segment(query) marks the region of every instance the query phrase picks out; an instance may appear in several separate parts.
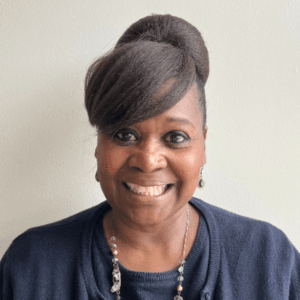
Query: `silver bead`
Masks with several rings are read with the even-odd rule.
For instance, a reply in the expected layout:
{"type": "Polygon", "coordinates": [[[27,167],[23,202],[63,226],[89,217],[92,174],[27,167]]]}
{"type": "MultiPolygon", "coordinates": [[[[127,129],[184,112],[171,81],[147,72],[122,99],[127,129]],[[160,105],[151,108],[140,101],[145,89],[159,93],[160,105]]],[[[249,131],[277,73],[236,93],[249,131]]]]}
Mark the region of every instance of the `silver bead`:
{"type": "Polygon", "coordinates": [[[110,240],[113,242],[117,241],[116,240],[116,239],[113,235],[110,240]]]}
{"type": "Polygon", "coordinates": [[[174,300],[183,300],[183,297],[182,297],[178,295],[177,294],[174,298],[174,300]]]}
{"type": "Polygon", "coordinates": [[[182,282],[184,279],[184,277],[183,276],[179,276],[178,279],[178,281],[182,282]]]}
{"type": "Polygon", "coordinates": [[[181,265],[178,269],[179,272],[182,273],[184,269],[183,265],[182,267],[181,265]]]}

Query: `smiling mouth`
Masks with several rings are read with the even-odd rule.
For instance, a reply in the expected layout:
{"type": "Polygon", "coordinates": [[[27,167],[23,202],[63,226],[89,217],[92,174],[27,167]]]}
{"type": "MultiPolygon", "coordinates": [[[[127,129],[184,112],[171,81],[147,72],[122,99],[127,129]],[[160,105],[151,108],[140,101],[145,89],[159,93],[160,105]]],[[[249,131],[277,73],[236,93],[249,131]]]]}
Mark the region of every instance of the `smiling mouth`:
{"type": "Polygon", "coordinates": [[[146,186],[140,186],[136,184],[123,182],[123,184],[127,190],[129,190],[134,193],[139,195],[150,196],[158,196],[164,194],[172,185],[173,184],[169,184],[158,186],[150,186],[144,187],[146,186]]]}

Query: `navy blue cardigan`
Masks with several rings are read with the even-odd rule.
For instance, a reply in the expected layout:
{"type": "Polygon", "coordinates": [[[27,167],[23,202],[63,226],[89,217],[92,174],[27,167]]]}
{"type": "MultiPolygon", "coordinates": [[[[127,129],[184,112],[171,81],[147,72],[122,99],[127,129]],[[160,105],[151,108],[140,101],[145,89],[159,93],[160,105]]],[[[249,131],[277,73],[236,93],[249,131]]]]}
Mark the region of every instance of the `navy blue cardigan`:
{"type": "MultiPolygon", "coordinates": [[[[210,299],[221,300],[300,300],[300,255],[282,231],[267,223],[240,216],[216,207],[193,197],[189,202],[201,211],[201,219],[197,237],[186,263],[184,274],[183,291],[182,295],[185,300],[206,300],[210,299]]],[[[103,232],[102,217],[111,208],[106,201],[96,206],[61,221],[27,230],[15,239],[3,257],[0,264],[0,300],[70,299],[77,300],[116,299],[116,295],[110,293],[112,268],[111,253],[103,232]]],[[[153,299],[159,300],[174,299],[178,274],[177,270],[161,273],[141,273],[128,270],[121,265],[122,281],[121,295],[122,300],[153,299]]]]}

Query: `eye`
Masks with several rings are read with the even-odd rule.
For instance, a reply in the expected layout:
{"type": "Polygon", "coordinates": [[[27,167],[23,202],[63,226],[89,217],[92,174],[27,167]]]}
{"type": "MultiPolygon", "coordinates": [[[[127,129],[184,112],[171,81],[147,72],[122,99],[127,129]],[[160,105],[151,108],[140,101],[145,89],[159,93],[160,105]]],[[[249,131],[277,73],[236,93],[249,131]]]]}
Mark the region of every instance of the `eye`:
{"type": "Polygon", "coordinates": [[[186,142],[191,139],[188,136],[182,132],[171,132],[167,134],[167,135],[166,141],[169,143],[174,145],[174,146],[182,144],[186,142]]]}
{"type": "Polygon", "coordinates": [[[138,140],[137,139],[136,134],[133,130],[127,129],[122,129],[116,133],[114,137],[115,137],[124,142],[129,142],[138,140]]]}

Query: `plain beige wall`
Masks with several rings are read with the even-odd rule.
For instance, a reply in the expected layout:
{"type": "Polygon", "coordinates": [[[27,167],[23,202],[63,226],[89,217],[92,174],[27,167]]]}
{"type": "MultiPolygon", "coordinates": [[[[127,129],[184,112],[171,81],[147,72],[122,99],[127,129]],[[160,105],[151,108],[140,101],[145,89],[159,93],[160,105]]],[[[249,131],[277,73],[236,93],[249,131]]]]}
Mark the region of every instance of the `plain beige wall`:
{"type": "Polygon", "coordinates": [[[195,195],[207,202],[239,214],[269,222],[284,231],[296,247],[300,250],[300,175],[300,120],[300,0],[231,1],[215,0],[158,0],[150,1],[132,0],[128,1],[66,0],[43,1],[39,0],[5,0],[0,3],[0,209],[0,258],[15,237],[29,228],[61,219],[105,200],[99,186],[94,179],[96,164],[94,153],[96,138],[94,131],[89,125],[83,102],[83,85],[85,73],[90,63],[98,56],[111,48],[126,28],[135,21],[151,13],[170,13],[183,18],[195,25],[202,32],[210,54],[211,70],[206,89],[208,105],[208,115],[207,162],[203,174],[207,184],[203,191],[197,190],[195,195]]]}

